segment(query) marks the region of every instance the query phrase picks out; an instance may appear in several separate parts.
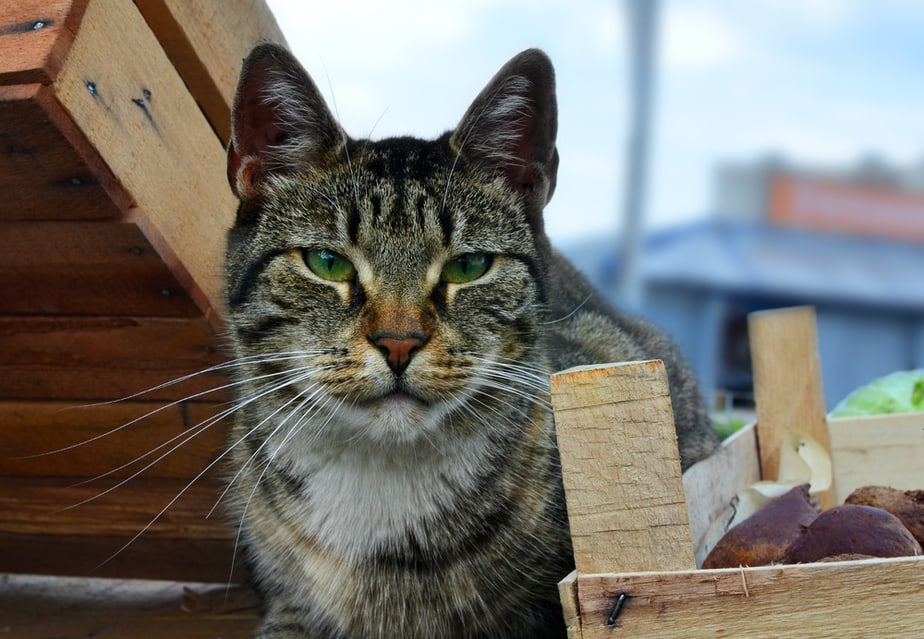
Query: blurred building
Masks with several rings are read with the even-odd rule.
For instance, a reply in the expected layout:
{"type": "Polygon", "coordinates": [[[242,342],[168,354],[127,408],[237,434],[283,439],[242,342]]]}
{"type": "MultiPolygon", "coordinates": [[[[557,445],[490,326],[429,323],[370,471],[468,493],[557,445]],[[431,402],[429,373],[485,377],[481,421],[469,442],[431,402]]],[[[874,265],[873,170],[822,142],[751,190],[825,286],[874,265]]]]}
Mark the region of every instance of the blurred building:
{"type": "MultiPolygon", "coordinates": [[[[871,159],[845,171],[824,171],[791,166],[773,159],[748,166],[726,166],[717,173],[715,217],[694,225],[657,234],[647,239],[640,262],[642,301],[638,312],[665,328],[679,341],[707,390],[727,391],[746,403],[751,397],[752,382],[747,335],[747,314],[757,310],[807,304],[817,307],[819,345],[827,402],[830,408],[855,388],[892,371],[924,367],[924,168],[902,171],[871,159]]],[[[619,264],[612,256],[613,242],[593,241],[566,251],[601,288],[614,297],[619,264]]]]}

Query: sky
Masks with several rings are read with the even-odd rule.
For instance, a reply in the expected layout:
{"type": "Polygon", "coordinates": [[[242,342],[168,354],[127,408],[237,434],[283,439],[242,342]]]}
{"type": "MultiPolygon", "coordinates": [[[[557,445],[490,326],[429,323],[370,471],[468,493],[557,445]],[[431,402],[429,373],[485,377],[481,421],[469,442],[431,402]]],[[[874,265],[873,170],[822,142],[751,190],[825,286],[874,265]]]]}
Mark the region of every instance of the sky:
{"type": "MultiPolygon", "coordinates": [[[[899,166],[916,165],[924,160],[924,2],[913,0],[661,0],[650,155],[644,212],[645,228],[658,229],[691,223],[713,213],[713,176],[721,163],[750,163],[772,154],[803,166],[850,167],[864,157],[876,156],[899,166]]],[[[311,74],[351,136],[376,138],[407,134],[431,138],[455,126],[478,92],[510,57],[528,47],[544,48],[556,66],[558,91],[560,168],[556,193],[546,209],[546,228],[554,242],[617,231],[621,225],[628,126],[629,62],[624,0],[391,0],[387,3],[357,0],[267,0],[294,53],[311,74]]]]}

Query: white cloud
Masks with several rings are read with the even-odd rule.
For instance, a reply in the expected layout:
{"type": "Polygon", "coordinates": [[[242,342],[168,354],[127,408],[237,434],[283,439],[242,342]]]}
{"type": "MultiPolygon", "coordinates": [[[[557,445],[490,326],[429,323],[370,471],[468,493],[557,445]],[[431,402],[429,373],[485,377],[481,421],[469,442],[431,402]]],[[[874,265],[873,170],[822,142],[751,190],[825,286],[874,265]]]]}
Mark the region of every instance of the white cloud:
{"type": "Polygon", "coordinates": [[[704,6],[675,2],[664,4],[662,14],[662,28],[660,34],[660,53],[663,62],[667,67],[680,68],[688,67],[697,68],[712,67],[733,61],[740,56],[742,47],[736,28],[721,14],[704,6]]]}

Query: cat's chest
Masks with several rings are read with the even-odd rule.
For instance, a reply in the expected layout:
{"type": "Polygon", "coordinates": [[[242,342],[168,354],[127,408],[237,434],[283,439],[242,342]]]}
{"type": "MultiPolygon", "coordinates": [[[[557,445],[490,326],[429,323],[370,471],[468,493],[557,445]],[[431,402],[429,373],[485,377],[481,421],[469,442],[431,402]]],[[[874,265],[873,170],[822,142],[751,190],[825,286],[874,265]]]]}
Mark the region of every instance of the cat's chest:
{"type": "Polygon", "coordinates": [[[460,494],[470,492],[476,484],[476,464],[466,463],[465,456],[478,457],[476,450],[470,450],[467,455],[457,451],[448,456],[423,448],[411,451],[380,453],[361,449],[342,451],[338,454],[304,456],[294,468],[305,478],[293,513],[298,524],[318,543],[344,557],[359,559],[373,555],[378,550],[400,546],[410,535],[419,542],[437,533],[445,514],[454,508],[460,494]]]}

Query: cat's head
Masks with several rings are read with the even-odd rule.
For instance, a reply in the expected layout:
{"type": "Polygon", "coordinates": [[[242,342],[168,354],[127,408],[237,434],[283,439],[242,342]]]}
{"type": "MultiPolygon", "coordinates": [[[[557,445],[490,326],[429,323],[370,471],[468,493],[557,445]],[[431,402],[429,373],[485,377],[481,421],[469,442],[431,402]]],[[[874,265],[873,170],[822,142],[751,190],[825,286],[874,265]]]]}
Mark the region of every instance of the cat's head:
{"type": "Polygon", "coordinates": [[[547,294],[544,276],[551,251],[542,226],[542,210],[554,190],[557,166],[554,73],[545,54],[531,49],[510,60],[480,93],[455,129],[434,141],[405,138],[354,141],[344,133],[309,76],[289,53],[275,45],[260,45],[244,61],[235,101],[228,157],[228,178],[241,203],[229,240],[226,269],[229,324],[238,357],[245,358],[249,394],[267,391],[283,414],[298,414],[308,407],[330,417],[330,426],[379,439],[405,440],[440,427],[447,415],[461,428],[473,415],[473,406],[493,408],[523,402],[541,386],[542,355],[539,346],[547,294]]]}

